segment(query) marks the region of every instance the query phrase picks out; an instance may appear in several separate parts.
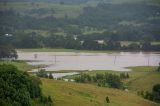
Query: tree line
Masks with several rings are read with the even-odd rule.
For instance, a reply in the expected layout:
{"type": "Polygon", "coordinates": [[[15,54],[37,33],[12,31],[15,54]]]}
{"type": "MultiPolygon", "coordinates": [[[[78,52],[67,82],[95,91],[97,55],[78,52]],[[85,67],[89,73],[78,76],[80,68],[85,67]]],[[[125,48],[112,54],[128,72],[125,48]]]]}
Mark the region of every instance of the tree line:
{"type": "Polygon", "coordinates": [[[95,83],[99,86],[106,87],[117,88],[119,89],[124,87],[122,81],[120,80],[129,78],[129,74],[127,73],[122,73],[119,75],[117,75],[109,73],[102,74],[96,73],[96,75],[92,76],[88,74],[81,74],[77,76],[74,78],[75,82],[86,83],[95,83]]]}
{"type": "MultiPolygon", "coordinates": [[[[132,43],[128,45],[122,45],[120,41],[110,40],[103,40],[103,43],[99,43],[98,40],[89,40],[83,39],[83,40],[76,36],[68,35],[64,35],[66,36],[52,34],[48,36],[44,36],[46,37],[36,34],[38,33],[17,33],[17,34],[10,37],[3,35],[0,36],[0,44],[3,45],[11,45],[16,48],[64,48],[69,49],[86,50],[114,50],[135,51],[141,51],[139,50],[148,51],[160,51],[160,45],[158,44],[156,45],[152,45],[151,42],[150,42],[146,40],[145,41],[141,41],[138,43],[132,43]]],[[[4,50],[6,49],[1,49],[4,50]]],[[[14,53],[13,54],[14,56],[14,53]]]]}
{"type": "Polygon", "coordinates": [[[4,46],[0,45],[0,60],[11,59],[17,59],[18,57],[16,50],[11,46],[4,46]]]}

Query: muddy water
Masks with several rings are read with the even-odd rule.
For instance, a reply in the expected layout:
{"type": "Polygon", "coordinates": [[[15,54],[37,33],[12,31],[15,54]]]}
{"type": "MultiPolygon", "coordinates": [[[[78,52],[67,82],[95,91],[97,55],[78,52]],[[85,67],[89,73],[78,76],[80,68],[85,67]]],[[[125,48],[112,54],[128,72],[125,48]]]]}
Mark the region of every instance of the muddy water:
{"type": "MultiPolygon", "coordinates": [[[[124,71],[130,71],[124,67],[135,66],[156,66],[159,64],[160,60],[160,52],[127,52],[99,53],[84,53],[66,52],[18,52],[19,58],[19,60],[35,60],[39,62],[28,62],[28,64],[35,65],[41,65],[39,64],[50,65],[44,69],[48,71],[71,70],[105,70],[124,71]]],[[[36,70],[31,70],[34,71],[38,71],[36,70]]]]}

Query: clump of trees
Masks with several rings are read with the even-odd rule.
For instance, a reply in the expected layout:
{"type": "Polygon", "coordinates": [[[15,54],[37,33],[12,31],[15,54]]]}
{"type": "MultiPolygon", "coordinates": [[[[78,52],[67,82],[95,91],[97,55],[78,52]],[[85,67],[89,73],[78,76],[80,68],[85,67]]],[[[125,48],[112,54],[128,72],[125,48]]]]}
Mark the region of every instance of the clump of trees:
{"type": "MultiPolygon", "coordinates": [[[[29,76],[26,72],[23,72],[17,69],[15,66],[6,64],[1,64],[0,67],[0,101],[0,105],[3,106],[31,106],[31,99],[37,99],[41,97],[45,98],[45,97],[42,93],[40,86],[41,82],[37,77],[33,77],[29,76]]],[[[50,96],[47,102],[44,102],[47,104],[52,102],[50,96]]],[[[40,101],[41,103],[41,100],[40,101]]]]}
{"type": "Polygon", "coordinates": [[[159,65],[157,69],[158,72],[160,72],[160,62],[159,65]]]}
{"type": "Polygon", "coordinates": [[[40,98],[40,102],[44,104],[44,105],[47,104],[50,106],[52,106],[52,102],[53,102],[51,98],[51,96],[46,97],[48,96],[41,96],[40,98]]]}
{"type": "Polygon", "coordinates": [[[54,79],[54,78],[51,72],[49,74],[44,70],[46,69],[42,69],[38,70],[39,71],[35,74],[39,77],[44,78],[54,79]]]}
{"type": "Polygon", "coordinates": [[[130,77],[128,73],[120,73],[120,78],[123,79],[128,79],[130,77]]]}
{"type": "Polygon", "coordinates": [[[92,76],[88,74],[82,74],[76,77],[75,76],[75,80],[76,82],[87,83],[97,83],[98,86],[106,87],[119,88],[117,89],[123,88],[123,82],[122,84],[121,79],[125,78],[129,78],[127,74],[121,74],[121,78],[119,75],[111,74],[112,73],[98,74],[98,73],[94,76],[92,76]]]}
{"type": "Polygon", "coordinates": [[[10,46],[0,46],[0,60],[11,59],[17,59],[18,57],[16,50],[12,47],[10,46]]]}
{"type": "Polygon", "coordinates": [[[48,78],[48,76],[45,70],[46,69],[42,69],[38,70],[39,71],[35,74],[39,77],[44,78],[48,78]]]}
{"type": "Polygon", "coordinates": [[[139,91],[138,90],[137,95],[141,96],[146,99],[159,103],[160,103],[160,84],[157,84],[153,86],[152,91],[153,92],[150,92],[146,91],[146,92],[142,90],[143,91],[139,91]]]}

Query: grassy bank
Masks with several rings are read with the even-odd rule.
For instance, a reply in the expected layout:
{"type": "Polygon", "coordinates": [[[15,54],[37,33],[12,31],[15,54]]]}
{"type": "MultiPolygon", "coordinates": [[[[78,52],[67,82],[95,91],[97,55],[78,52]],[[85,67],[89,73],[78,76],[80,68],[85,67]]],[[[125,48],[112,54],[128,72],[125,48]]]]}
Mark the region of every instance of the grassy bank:
{"type": "Polygon", "coordinates": [[[17,49],[17,51],[30,52],[83,52],[90,53],[88,52],[95,53],[102,53],[100,52],[104,53],[107,52],[107,53],[118,52],[120,51],[116,51],[102,50],[103,51],[99,50],[81,50],[69,49],[65,49],[61,48],[57,49],[53,48],[38,48],[36,49],[17,49]]]}
{"type": "Polygon", "coordinates": [[[20,60],[12,61],[2,61],[1,59],[0,64],[11,64],[15,66],[20,70],[25,71],[32,71],[30,70],[34,69],[38,67],[40,68],[47,67],[45,65],[35,66],[30,65],[25,62],[27,61],[18,61],[20,60]]]}
{"type": "Polygon", "coordinates": [[[93,85],[87,84],[74,83],[70,82],[58,81],[46,79],[41,79],[43,84],[42,86],[43,92],[46,95],[51,95],[54,101],[55,105],[56,106],[158,106],[158,105],[149,101],[143,99],[134,94],[120,90],[112,89],[108,88],[98,87],[93,85]],[[106,103],[105,98],[107,96],[108,96],[110,100],[110,104],[106,103]]]}
{"type": "Polygon", "coordinates": [[[160,72],[154,71],[158,68],[156,67],[150,67],[144,66],[141,66],[137,67],[130,67],[130,69],[134,70],[128,74],[130,74],[130,78],[124,82],[126,83],[126,84],[129,88],[130,89],[134,91],[140,90],[151,91],[153,86],[154,85],[160,83],[160,72]]]}

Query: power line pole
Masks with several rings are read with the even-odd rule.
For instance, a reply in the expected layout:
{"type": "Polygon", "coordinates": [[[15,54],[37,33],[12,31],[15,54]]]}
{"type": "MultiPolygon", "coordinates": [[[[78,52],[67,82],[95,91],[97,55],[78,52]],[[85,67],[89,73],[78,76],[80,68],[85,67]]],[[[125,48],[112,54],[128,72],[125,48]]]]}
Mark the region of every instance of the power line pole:
{"type": "Polygon", "coordinates": [[[56,65],[57,58],[55,53],[55,63],[56,65]]]}
{"type": "Polygon", "coordinates": [[[150,63],[149,61],[150,61],[149,56],[148,55],[148,67],[150,63]]]}
{"type": "Polygon", "coordinates": [[[116,58],[117,58],[115,54],[114,62],[114,66],[116,63],[116,58]]]}

